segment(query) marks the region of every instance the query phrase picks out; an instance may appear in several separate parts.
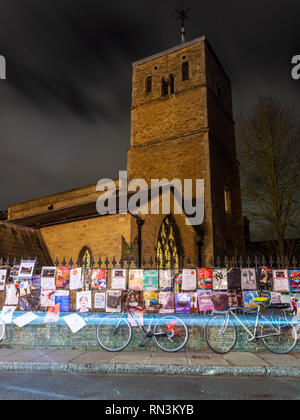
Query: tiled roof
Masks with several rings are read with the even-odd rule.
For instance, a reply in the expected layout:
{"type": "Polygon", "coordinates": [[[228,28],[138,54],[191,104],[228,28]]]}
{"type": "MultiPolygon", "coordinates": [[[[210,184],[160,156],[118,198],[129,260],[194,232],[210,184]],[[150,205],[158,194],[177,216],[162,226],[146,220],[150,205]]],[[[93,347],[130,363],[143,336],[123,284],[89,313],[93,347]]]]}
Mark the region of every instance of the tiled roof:
{"type": "Polygon", "coordinates": [[[22,258],[26,259],[30,257],[33,259],[37,258],[37,265],[39,266],[52,264],[51,258],[40,232],[36,229],[26,227],[6,222],[0,222],[0,255],[5,261],[8,256],[12,262],[15,257],[18,261],[22,258]]]}

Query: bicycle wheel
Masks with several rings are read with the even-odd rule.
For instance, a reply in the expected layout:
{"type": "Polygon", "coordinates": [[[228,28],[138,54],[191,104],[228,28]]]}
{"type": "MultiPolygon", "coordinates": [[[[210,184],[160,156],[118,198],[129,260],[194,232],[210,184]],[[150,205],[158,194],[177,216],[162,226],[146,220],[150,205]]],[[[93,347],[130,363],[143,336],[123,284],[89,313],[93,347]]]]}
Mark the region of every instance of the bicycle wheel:
{"type": "Polygon", "coordinates": [[[260,340],[266,349],[273,353],[278,354],[287,354],[294,350],[297,344],[298,339],[297,335],[297,331],[294,325],[288,320],[286,316],[280,316],[276,319],[268,320],[271,324],[262,321],[259,329],[261,337],[260,340]],[[274,328],[280,328],[280,333],[277,335],[273,335],[277,333],[274,328]],[[268,334],[274,334],[268,337],[267,336],[268,334]],[[275,326],[272,328],[272,324],[275,326]]]}
{"type": "Polygon", "coordinates": [[[205,328],[205,339],[207,344],[210,349],[216,353],[221,354],[225,354],[231,351],[235,346],[237,342],[238,335],[237,334],[237,329],[232,320],[225,315],[217,315],[212,318],[207,324],[205,328]]]}
{"type": "Polygon", "coordinates": [[[2,341],[4,339],[5,335],[5,324],[3,320],[1,318],[0,320],[0,341],[2,341]]]}
{"type": "Polygon", "coordinates": [[[174,316],[167,316],[159,319],[159,320],[155,325],[153,332],[154,334],[153,339],[157,347],[161,350],[166,352],[173,353],[177,352],[184,348],[188,341],[189,337],[189,332],[187,327],[184,322],[180,319],[174,316]]]}
{"type": "Polygon", "coordinates": [[[97,327],[96,334],[97,341],[100,347],[109,352],[118,352],[124,350],[129,344],[131,340],[132,336],[132,328],[130,324],[127,319],[120,317],[122,316],[113,315],[104,318],[97,327]]]}

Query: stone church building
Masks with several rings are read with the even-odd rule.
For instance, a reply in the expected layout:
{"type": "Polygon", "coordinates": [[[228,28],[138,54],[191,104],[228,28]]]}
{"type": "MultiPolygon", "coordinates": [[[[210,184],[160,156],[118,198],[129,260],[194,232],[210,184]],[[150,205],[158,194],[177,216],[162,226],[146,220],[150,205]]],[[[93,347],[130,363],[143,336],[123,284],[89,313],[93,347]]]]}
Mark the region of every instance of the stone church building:
{"type": "MultiPolygon", "coordinates": [[[[74,262],[102,258],[117,259],[130,257],[140,262],[158,258],[167,262],[190,258],[193,264],[196,258],[202,266],[208,265],[211,258],[242,252],[244,247],[239,168],[237,160],[232,105],[231,83],[222,66],[205,37],[201,37],[133,63],[131,122],[131,135],[127,161],[128,181],[139,177],[150,183],[150,179],[194,179],[205,179],[205,207],[204,222],[199,226],[190,226],[185,223],[187,215],[174,214],[173,207],[169,215],[141,214],[137,216],[118,212],[114,215],[99,215],[96,209],[96,202],[100,194],[93,185],[53,195],[11,206],[8,211],[8,221],[1,223],[0,232],[5,229],[16,243],[25,231],[37,235],[42,250],[40,263],[73,258],[74,262]]],[[[7,246],[2,246],[0,240],[0,255],[20,256],[27,257],[30,253],[28,242],[18,250],[12,250],[7,241],[7,246]]]]}

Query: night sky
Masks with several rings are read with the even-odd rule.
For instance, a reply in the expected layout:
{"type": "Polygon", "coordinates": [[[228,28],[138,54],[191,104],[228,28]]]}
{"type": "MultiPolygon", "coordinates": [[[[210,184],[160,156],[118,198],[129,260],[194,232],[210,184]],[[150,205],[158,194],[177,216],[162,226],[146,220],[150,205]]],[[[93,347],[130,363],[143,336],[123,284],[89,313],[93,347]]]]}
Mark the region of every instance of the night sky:
{"type": "MultiPolygon", "coordinates": [[[[126,153],[129,146],[131,91],[131,63],[180,43],[180,24],[176,19],[175,8],[180,7],[181,1],[112,0],[108,2],[100,0],[0,0],[0,53],[7,59],[7,80],[0,80],[0,127],[1,157],[0,174],[1,190],[0,209],[4,210],[12,204],[78,187],[95,183],[102,177],[117,177],[119,170],[126,169],[126,153]]],[[[299,115],[300,82],[291,79],[291,58],[300,53],[300,0],[254,0],[250,1],[224,0],[195,1],[185,0],[184,7],[192,9],[186,26],[187,40],[206,35],[232,81],[234,113],[247,112],[253,105],[257,95],[270,95],[287,105],[295,107],[299,115]]]]}

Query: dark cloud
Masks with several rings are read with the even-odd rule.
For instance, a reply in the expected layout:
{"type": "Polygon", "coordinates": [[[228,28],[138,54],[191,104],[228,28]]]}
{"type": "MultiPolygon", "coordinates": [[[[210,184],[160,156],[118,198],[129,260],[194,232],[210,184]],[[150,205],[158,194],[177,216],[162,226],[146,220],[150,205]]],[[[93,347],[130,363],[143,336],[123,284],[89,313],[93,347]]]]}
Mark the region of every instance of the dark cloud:
{"type": "MultiPolygon", "coordinates": [[[[1,192],[0,208],[5,208],[13,203],[97,182],[100,177],[116,177],[119,170],[126,168],[126,152],[129,145],[131,90],[131,62],[178,44],[180,40],[180,30],[174,9],[179,7],[181,1],[112,0],[108,3],[101,0],[2,0],[0,14],[0,53],[7,58],[7,81],[0,81],[0,134],[2,162],[0,166],[1,192]]],[[[258,94],[272,95],[287,104],[299,108],[300,83],[291,79],[291,56],[300,53],[299,30],[300,1],[258,0],[242,3],[236,0],[200,2],[196,0],[187,0],[184,5],[192,9],[187,26],[187,38],[192,39],[206,34],[232,81],[235,113],[249,110],[258,94]]]]}

